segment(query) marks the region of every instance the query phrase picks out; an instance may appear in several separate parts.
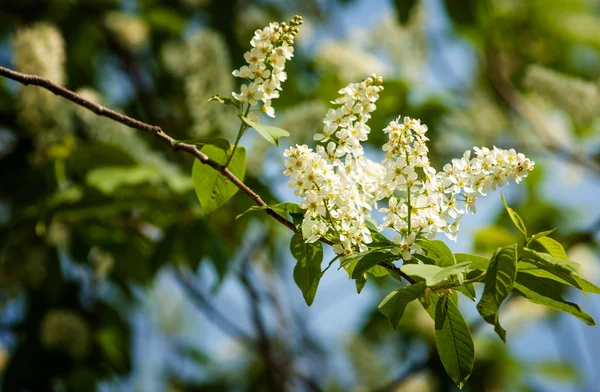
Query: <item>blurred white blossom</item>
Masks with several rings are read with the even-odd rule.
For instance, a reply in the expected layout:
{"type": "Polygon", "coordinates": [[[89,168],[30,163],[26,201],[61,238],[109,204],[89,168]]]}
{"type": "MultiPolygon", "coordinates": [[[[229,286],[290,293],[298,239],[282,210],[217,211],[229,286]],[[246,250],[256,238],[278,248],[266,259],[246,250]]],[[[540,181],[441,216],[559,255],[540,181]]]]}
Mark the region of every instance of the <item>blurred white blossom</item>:
{"type": "MultiPolygon", "coordinates": [[[[13,49],[14,61],[16,69],[21,72],[40,76],[61,85],[66,84],[66,75],[64,71],[65,55],[65,42],[60,32],[55,26],[45,23],[40,23],[32,26],[19,29],[14,36],[13,49]]],[[[33,135],[38,154],[43,154],[51,144],[59,142],[64,135],[71,132],[71,113],[72,105],[65,100],[44,89],[34,88],[25,88],[21,90],[20,102],[21,110],[19,114],[19,120],[29,134],[33,135]]]]}
{"type": "Polygon", "coordinates": [[[546,68],[536,65],[528,66],[524,81],[525,86],[531,89],[552,102],[557,106],[565,110],[578,121],[585,123],[600,115],[600,86],[594,83],[568,76],[546,68]]]}
{"type": "Polygon", "coordinates": [[[149,32],[148,27],[145,22],[136,16],[120,12],[114,11],[107,14],[105,18],[106,27],[114,33],[119,41],[126,46],[132,49],[140,49],[147,43],[149,32]]]}
{"type": "MultiPolygon", "coordinates": [[[[234,88],[233,79],[229,71],[232,67],[226,44],[219,33],[203,28],[186,41],[183,62],[178,66],[185,69],[185,84],[186,102],[194,124],[191,134],[192,137],[198,137],[205,136],[216,130],[228,136],[232,134],[237,130],[235,112],[231,107],[206,101],[215,93],[224,94],[234,88]]],[[[176,53],[175,58],[178,62],[181,55],[176,53]]]]}

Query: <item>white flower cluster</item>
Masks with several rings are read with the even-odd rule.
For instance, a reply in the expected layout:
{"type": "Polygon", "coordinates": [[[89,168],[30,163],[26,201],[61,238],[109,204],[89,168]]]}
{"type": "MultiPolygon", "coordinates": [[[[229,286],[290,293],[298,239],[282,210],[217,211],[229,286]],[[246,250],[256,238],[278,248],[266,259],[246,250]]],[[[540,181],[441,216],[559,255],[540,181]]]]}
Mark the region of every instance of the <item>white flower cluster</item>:
{"type": "Polygon", "coordinates": [[[238,70],[233,71],[233,76],[246,79],[251,83],[242,86],[240,93],[232,93],[233,97],[241,103],[248,103],[250,107],[257,104],[257,101],[262,101],[262,111],[274,118],[274,109],[271,105],[271,99],[278,98],[282,83],[287,79],[287,74],[284,70],[286,61],[293,57],[293,49],[294,38],[298,31],[298,26],[302,24],[301,16],[296,16],[288,23],[271,23],[263,29],[256,30],[251,41],[252,49],[244,54],[247,63],[238,70]]]}
{"type": "Polygon", "coordinates": [[[379,210],[387,213],[380,229],[391,227],[401,235],[394,238],[394,242],[398,245],[397,252],[402,254],[404,259],[410,259],[410,251],[419,249],[414,242],[420,237],[433,238],[437,233],[441,232],[454,241],[459,230],[461,217],[468,212],[475,213],[475,202],[478,195],[486,195],[488,191],[506,183],[511,179],[518,182],[532,170],[534,163],[523,155],[512,150],[504,150],[495,147],[491,150],[485,147],[480,148],[474,147],[475,157],[471,158],[471,151],[466,151],[461,159],[454,159],[443,167],[443,171],[438,172],[429,164],[426,132],[428,128],[417,120],[405,117],[401,124],[398,119],[390,123],[384,130],[389,136],[389,141],[382,147],[387,156],[383,163],[386,174],[384,182],[389,189],[382,189],[381,197],[389,196],[388,207],[379,210]],[[401,191],[402,197],[394,197],[394,191],[401,191]]]}
{"type": "Polygon", "coordinates": [[[475,213],[475,201],[478,195],[486,195],[489,190],[503,185],[513,178],[517,183],[533,169],[534,163],[522,154],[497,148],[474,148],[475,156],[471,158],[471,151],[466,151],[461,159],[454,159],[439,172],[429,164],[426,127],[417,120],[406,117],[394,120],[383,130],[390,138],[382,147],[387,157],[379,164],[364,157],[360,141],[365,141],[370,130],[366,123],[375,107],[378,94],[383,88],[381,78],[374,75],[361,83],[351,84],[340,91],[341,96],[333,103],[342,105],[337,109],[330,109],[324,120],[324,130],[314,136],[317,141],[328,142],[326,148],[319,144],[314,152],[305,145],[292,147],[283,153],[287,158],[284,174],[291,177],[289,186],[296,189],[295,194],[304,199],[299,205],[306,210],[302,227],[306,242],[313,242],[325,237],[334,242],[334,252],[347,255],[357,251],[366,251],[372,241],[370,229],[365,222],[372,221],[371,212],[379,200],[388,199],[386,208],[378,209],[386,214],[379,231],[390,227],[400,235],[394,236],[392,252],[401,256],[408,261],[419,248],[415,241],[420,238],[432,238],[439,232],[454,240],[460,227],[460,219],[467,212],[475,213]]]}
{"type": "Polygon", "coordinates": [[[362,252],[368,249],[366,245],[372,242],[371,234],[365,220],[369,216],[385,173],[382,166],[365,158],[363,149],[360,142],[366,140],[370,129],[366,124],[371,112],[375,110],[375,103],[383,89],[381,79],[374,75],[360,83],[352,83],[338,92],[342,95],[332,102],[340,106],[336,109],[330,109],[325,117],[323,132],[315,135],[315,139],[328,144],[324,147],[318,144],[315,152],[306,145],[292,147],[283,153],[287,157],[285,175],[292,177],[288,185],[296,189],[295,194],[305,199],[299,206],[307,210],[303,224],[303,231],[310,234],[306,237],[307,242],[313,242],[322,237],[333,235],[337,242],[333,249],[338,253],[351,254],[355,248],[362,252]]]}

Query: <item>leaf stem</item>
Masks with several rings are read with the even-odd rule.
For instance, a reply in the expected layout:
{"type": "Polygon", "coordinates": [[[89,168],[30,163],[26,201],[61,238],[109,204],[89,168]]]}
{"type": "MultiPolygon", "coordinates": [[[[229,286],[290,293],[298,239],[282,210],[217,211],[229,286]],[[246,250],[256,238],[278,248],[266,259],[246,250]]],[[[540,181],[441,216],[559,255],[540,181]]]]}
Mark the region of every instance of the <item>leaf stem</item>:
{"type": "MultiPolygon", "coordinates": [[[[224,167],[227,167],[231,161],[234,155],[240,140],[244,132],[248,127],[248,125],[241,119],[240,118],[241,124],[240,122],[240,127],[237,134],[233,148],[225,164],[224,163],[224,167]]],[[[247,116],[250,110],[251,105],[249,103],[248,106],[244,113],[244,117],[247,116]]],[[[243,103],[242,105],[242,112],[243,110],[243,103]]]]}

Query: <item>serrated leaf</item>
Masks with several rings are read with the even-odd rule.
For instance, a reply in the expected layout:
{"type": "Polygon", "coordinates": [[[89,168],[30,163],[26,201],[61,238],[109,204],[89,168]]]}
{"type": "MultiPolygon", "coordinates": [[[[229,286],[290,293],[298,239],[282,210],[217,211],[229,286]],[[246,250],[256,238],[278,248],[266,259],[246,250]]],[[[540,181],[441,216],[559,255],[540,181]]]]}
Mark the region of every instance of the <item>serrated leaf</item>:
{"type": "Polygon", "coordinates": [[[425,279],[427,286],[430,286],[438,282],[434,282],[434,276],[438,273],[443,270],[443,268],[435,265],[423,264],[405,264],[400,267],[401,271],[408,275],[412,277],[416,276],[425,279]]]}
{"type": "Polygon", "coordinates": [[[564,300],[559,293],[563,290],[565,286],[553,280],[534,276],[526,273],[518,272],[512,291],[534,303],[544,305],[552,309],[564,312],[572,315],[582,320],[588,325],[595,325],[593,318],[582,310],[578,305],[564,300]]]}
{"type": "Polygon", "coordinates": [[[559,259],[568,260],[568,257],[562,245],[557,241],[549,237],[542,237],[534,240],[537,242],[545,249],[546,249],[548,253],[554,257],[559,259]]]}
{"type": "Polygon", "coordinates": [[[471,262],[466,262],[460,264],[454,265],[444,268],[435,265],[423,264],[405,264],[399,268],[409,276],[417,276],[425,279],[427,286],[432,286],[443,281],[445,279],[453,275],[461,274],[463,272],[467,271],[471,262]]]}
{"type": "Polygon", "coordinates": [[[204,145],[213,145],[225,151],[229,151],[231,146],[228,140],[224,138],[216,137],[205,137],[201,138],[184,140],[174,140],[170,143],[174,146],[180,143],[190,144],[203,146],[204,145]]]}
{"type": "MultiPolygon", "coordinates": [[[[192,171],[192,180],[196,194],[201,206],[201,212],[203,216],[209,214],[217,209],[229,200],[239,189],[227,178],[209,166],[202,164],[199,160],[195,159],[192,171]]],[[[240,180],[244,179],[246,164],[246,155],[244,147],[238,147],[229,164],[228,169],[240,180]]],[[[215,161],[224,164],[227,159],[227,153],[224,151],[212,145],[205,145],[201,151],[215,161]]]]}
{"type": "MultiPolygon", "coordinates": [[[[555,275],[548,271],[540,268],[532,264],[521,261],[518,265],[519,267],[519,272],[521,272],[542,278],[551,279],[565,285],[572,285],[568,282],[555,275]]],[[[573,277],[576,281],[578,286],[575,286],[585,293],[600,294],[600,287],[599,287],[592,283],[579,276],[575,275],[573,277]]]]}
{"type": "Polygon", "coordinates": [[[463,253],[456,253],[454,255],[457,263],[471,262],[469,270],[474,271],[483,271],[487,270],[488,266],[489,266],[490,260],[482,256],[463,253]]]}
{"type": "Polygon", "coordinates": [[[264,125],[253,121],[247,118],[248,117],[241,116],[241,118],[246,124],[254,129],[266,140],[273,145],[278,146],[279,140],[282,137],[288,137],[291,135],[287,131],[277,127],[264,125]]]}
{"type": "Polygon", "coordinates": [[[502,192],[502,200],[505,207],[508,213],[510,218],[514,224],[517,229],[527,237],[527,231],[524,223],[520,216],[511,208],[508,206],[504,196],[502,192]]]}
{"type": "Polygon", "coordinates": [[[422,305],[434,320],[436,345],[440,359],[447,373],[459,388],[462,388],[472,372],[474,361],[474,346],[472,337],[469,328],[457,307],[455,298],[449,295],[449,300],[445,300],[440,306],[444,305],[443,309],[438,309],[438,303],[443,300],[438,294],[434,293],[430,296],[430,304],[427,305],[421,300],[422,305]],[[435,320],[436,316],[444,314],[441,322],[435,320]]]}
{"type": "Polygon", "coordinates": [[[521,272],[534,271],[536,268],[547,271],[548,273],[557,277],[564,281],[568,284],[582,290],[575,277],[578,267],[574,264],[568,264],[563,260],[555,258],[547,254],[541,253],[525,248],[524,248],[522,253],[521,260],[519,263],[519,271],[521,272]]]}
{"type": "Polygon", "coordinates": [[[552,233],[557,229],[555,228],[550,230],[549,230],[538,233],[532,236],[529,241],[531,241],[536,240],[536,239],[545,237],[552,233]]]}
{"type": "Polygon", "coordinates": [[[477,310],[485,321],[495,326],[495,330],[499,337],[505,342],[506,340],[506,331],[501,327],[498,317],[498,311],[501,305],[508,296],[512,290],[517,272],[517,263],[518,257],[517,248],[517,244],[499,249],[494,255],[490,263],[485,276],[485,287],[480,301],[477,306],[477,310]]]}
{"type": "Polygon", "coordinates": [[[472,262],[468,261],[462,263],[451,266],[445,267],[444,269],[434,276],[434,279],[440,281],[440,282],[449,277],[455,275],[457,276],[460,283],[462,284],[462,274],[468,271],[471,263],[472,262]]]}
{"type": "Polygon", "coordinates": [[[384,300],[378,305],[378,310],[389,319],[394,329],[396,329],[399,324],[407,305],[418,298],[423,292],[426,286],[424,282],[420,282],[400,289],[392,292],[386,296],[384,300]]]}
{"type": "Polygon", "coordinates": [[[293,274],[295,283],[299,287],[308,306],[312,304],[316,295],[319,282],[322,276],[321,265],[323,258],[323,252],[321,242],[311,243],[305,243],[300,233],[296,233],[292,238],[290,244],[290,250],[293,256],[297,261],[293,274]]]}
{"type": "Polygon", "coordinates": [[[456,264],[456,260],[453,254],[446,244],[442,241],[438,240],[422,240],[417,243],[427,252],[427,256],[435,261],[437,266],[445,267],[454,265],[456,264]]]}
{"type": "Polygon", "coordinates": [[[395,257],[389,253],[375,252],[366,255],[358,260],[352,272],[352,278],[355,279],[362,275],[380,262],[389,260],[395,257]]]}

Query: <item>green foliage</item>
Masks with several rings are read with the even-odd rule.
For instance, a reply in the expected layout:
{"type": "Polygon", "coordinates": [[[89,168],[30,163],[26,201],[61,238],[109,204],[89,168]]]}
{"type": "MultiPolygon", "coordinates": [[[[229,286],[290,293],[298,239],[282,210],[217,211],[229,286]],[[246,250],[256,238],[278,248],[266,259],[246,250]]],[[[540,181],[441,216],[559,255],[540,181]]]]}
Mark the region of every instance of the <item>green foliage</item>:
{"type": "Polygon", "coordinates": [[[436,265],[441,267],[452,266],[456,264],[456,260],[453,254],[446,244],[442,241],[438,240],[423,240],[418,243],[423,249],[427,251],[427,256],[435,261],[436,265]]]}
{"type": "Polygon", "coordinates": [[[535,238],[535,241],[542,245],[545,250],[551,255],[556,258],[562,259],[564,260],[568,260],[568,257],[562,245],[558,241],[546,236],[535,238]]]}
{"type": "Polygon", "coordinates": [[[564,312],[572,315],[582,320],[588,325],[596,325],[591,316],[586,313],[576,304],[564,300],[560,294],[563,290],[565,285],[550,279],[539,277],[524,273],[519,272],[514,283],[514,292],[534,303],[547,306],[552,309],[564,312]]]}
{"type": "Polygon", "coordinates": [[[265,210],[269,209],[278,213],[283,214],[287,213],[292,214],[303,214],[304,211],[298,204],[289,202],[285,202],[269,206],[253,206],[248,209],[242,213],[236,216],[236,220],[240,218],[250,212],[254,211],[258,211],[265,210]]]}
{"type": "Polygon", "coordinates": [[[435,324],[435,338],[437,350],[441,361],[448,375],[460,389],[464,386],[472,371],[475,357],[473,340],[469,328],[459,310],[454,299],[436,294],[431,294],[429,303],[422,299],[421,302],[423,306],[434,320],[435,324]]]}
{"type": "Polygon", "coordinates": [[[527,237],[527,230],[523,221],[519,215],[511,208],[507,205],[504,195],[503,193],[502,196],[502,200],[505,207],[511,220],[517,229],[527,237]]]}
{"type": "Polygon", "coordinates": [[[397,290],[393,291],[385,297],[378,307],[379,311],[389,319],[395,329],[398,327],[407,305],[422,295],[426,285],[424,281],[413,285],[407,286],[397,290]]]}
{"type": "MultiPolygon", "coordinates": [[[[218,172],[195,160],[192,171],[192,178],[195,190],[202,209],[202,215],[207,215],[219,208],[231,198],[239,189],[228,179],[218,172]]],[[[238,147],[235,151],[228,168],[234,174],[241,180],[243,180],[246,166],[246,155],[244,147],[238,147]]],[[[210,158],[222,164],[226,164],[227,156],[226,152],[217,147],[210,145],[206,145],[201,151],[210,158]]]]}
{"type": "MultiPolygon", "coordinates": [[[[191,183],[184,154],[165,153],[164,146],[144,135],[100,117],[90,121],[61,98],[29,87],[22,89],[0,77],[1,152],[0,253],[2,298],[27,298],[22,322],[5,329],[16,337],[0,386],[3,390],[94,390],[94,381],[128,378],[138,373],[130,359],[130,334],[137,331],[126,321],[129,311],[141,309],[135,291],[144,290],[168,262],[196,270],[200,262],[211,263],[219,279],[235,282],[237,268],[231,268],[246,236],[263,229],[268,240],[260,250],[268,270],[281,268],[288,261],[275,252],[283,231],[262,212],[259,219],[233,220],[251,211],[270,209],[300,225],[304,212],[294,203],[277,203],[269,176],[260,174],[265,151],[253,144],[251,157],[261,163],[253,172],[237,171],[235,162],[244,149],[239,146],[229,168],[273,206],[254,207],[217,173],[213,185],[191,183]],[[94,348],[85,359],[65,361],[40,346],[40,322],[51,309],[67,307],[82,315],[90,325],[89,335],[94,348]],[[109,305],[95,299],[82,305],[93,291],[106,286],[123,293],[123,299],[109,305]],[[86,274],[84,284],[65,281],[64,259],[73,259],[86,274]],[[75,140],[72,153],[53,143],[65,131],[75,140]],[[59,183],[53,169],[58,156],[63,161],[66,181],[59,183]],[[111,313],[122,309],[122,319],[111,313]],[[190,189],[198,193],[199,206],[190,189]]],[[[380,40],[365,32],[364,42],[340,41],[338,48],[366,52],[368,63],[402,64],[403,72],[390,72],[381,98],[370,125],[379,131],[399,112],[419,117],[430,125],[431,159],[439,168],[466,141],[478,145],[511,144],[511,136],[528,143],[536,125],[527,122],[528,117],[551,121],[553,127],[539,126],[535,144],[560,134],[560,153],[587,160],[580,148],[597,136],[600,46],[597,9],[591,1],[512,1],[488,2],[444,0],[443,18],[452,22],[452,30],[423,33],[418,0],[393,1],[400,25],[388,18],[380,25],[397,28],[377,33],[380,40]],[[452,71],[454,53],[430,57],[437,46],[459,44],[479,59],[470,75],[452,71]],[[505,73],[526,110],[525,117],[505,101],[495,75],[505,73]],[[425,59],[432,58],[435,89],[421,90],[419,69],[425,59]],[[557,134],[545,135],[543,130],[556,128],[557,134]],[[523,87],[538,94],[519,93],[523,87]]],[[[241,45],[264,20],[289,11],[288,5],[250,1],[239,7],[231,1],[139,1],[77,0],[52,2],[14,1],[0,12],[0,32],[13,65],[71,87],[89,86],[95,91],[112,92],[104,98],[119,111],[162,128],[180,142],[196,144],[222,164],[234,141],[237,101],[225,96],[234,88],[229,56],[238,64],[243,63],[241,45]],[[135,24],[116,34],[105,23],[109,13],[128,14],[147,28],[142,47],[126,47],[121,32],[135,33],[135,24]],[[48,33],[24,46],[15,33],[41,22],[65,38],[58,47],[48,33]],[[190,36],[218,37],[208,46],[190,36]],[[124,88],[112,89],[114,73],[124,88]]],[[[391,291],[378,308],[400,332],[394,332],[377,310],[361,318],[361,339],[374,355],[358,362],[385,358],[385,369],[395,369],[399,358],[413,361],[411,348],[426,335],[408,304],[415,295],[430,299],[439,355],[452,380],[462,386],[469,367],[457,354],[465,336],[449,321],[457,319],[457,291],[474,301],[476,286],[485,283],[484,296],[492,275],[500,282],[498,253],[493,258],[450,252],[441,241],[423,241],[424,254],[415,254],[411,262],[423,262],[432,274],[418,271],[409,287],[401,276],[376,264],[379,260],[400,268],[402,262],[386,253],[394,245],[369,222],[372,240],[368,251],[341,261],[360,293],[366,285],[391,291]]],[[[593,323],[578,305],[563,300],[572,288],[600,295],[600,288],[582,277],[562,245],[583,244],[597,252],[597,235],[573,232],[572,209],[565,203],[547,200],[541,179],[556,173],[543,171],[546,162],[540,160],[523,186],[519,207],[475,235],[474,252],[485,256],[518,243],[518,271],[512,294],[593,323]]],[[[522,364],[498,343],[480,350],[468,387],[472,390],[530,389],[530,374],[574,380],[579,363],[522,364]]],[[[201,385],[191,385],[169,370],[165,390],[269,390],[269,366],[252,344],[246,351],[233,379],[205,352],[177,341],[176,355],[196,364],[207,377],[201,385]]],[[[320,59],[299,48],[287,68],[288,80],[277,106],[278,116],[298,104],[328,102],[339,88],[342,70],[332,69],[328,75],[317,69],[320,59]]],[[[322,244],[308,244],[293,273],[308,303],[313,301],[321,274],[322,244]]],[[[305,142],[314,129],[298,117],[292,133],[254,122],[260,135],[274,145],[286,135],[292,144],[305,142]]],[[[294,2],[312,23],[339,26],[338,14],[311,2],[294,2]]],[[[293,351],[323,360],[322,348],[303,330],[293,351]]],[[[425,379],[442,391],[452,390],[438,361],[429,361],[425,379]]],[[[284,363],[295,358],[283,355],[287,341],[271,329],[273,354],[284,363]]],[[[349,389],[333,374],[317,379],[317,387],[332,391],[349,389]]],[[[384,132],[372,132],[364,148],[385,143],[384,132]]],[[[195,161],[193,176],[217,172],[195,161]]],[[[360,380],[356,388],[375,391],[360,380]]],[[[423,266],[407,263],[402,271],[423,266]]],[[[382,382],[386,373],[371,373],[382,382]]],[[[588,163],[598,162],[597,153],[588,163]]],[[[98,92],[93,100],[103,102],[98,92]]]]}
{"type": "Polygon", "coordinates": [[[506,331],[501,327],[498,317],[498,311],[501,305],[506,299],[512,290],[517,271],[517,265],[518,257],[516,244],[511,246],[499,249],[492,258],[485,276],[485,287],[480,301],[477,306],[477,310],[485,321],[495,326],[495,330],[502,340],[506,341],[506,331]]]}
{"type": "Polygon", "coordinates": [[[299,287],[308,306],[312,304],[316,295],[319,282],[322,276],[321,267],[323,256],[322,246],[320,242],[314,243],[306,243],[303,239],[301,233],[296,233],[292,238],[290,244],[290,250],[292,255],[297,261],[293,274],[295,283],[299,287]]]}
{"type": "Polygon", "coordinates": [[[374,252],[375,253],[370,253],[363,257],[358,260],[353,268],[351,277],[355,280],[365,273],[370,270],[380,262],[386,262],[391,260],[395,258],[395,256],[388,253],[374,252]]]}
{"type": "Polygon", "coordinates": [[[246,124],[254,129],[266,140],[273,145],[278,146],[279,144],[279,139],[282,137],[288,137],[291,135],[287,131],[277,127],[264,125],[257,122],[251,120],[246,117],[242,116],[241,118],[246,124]]]}
{"type": "Polygon", "coordinates": [[[433,286],[445,280],[449,277],[455,275],[460,276],[459,280],[462,279],[462,273],[467,272],[471,263],[470,261],[442,268],[436,265],[420,264],[404,264],[400,269],[409,276],[416,276],[425,279],[427,286],[433,286]]]}

